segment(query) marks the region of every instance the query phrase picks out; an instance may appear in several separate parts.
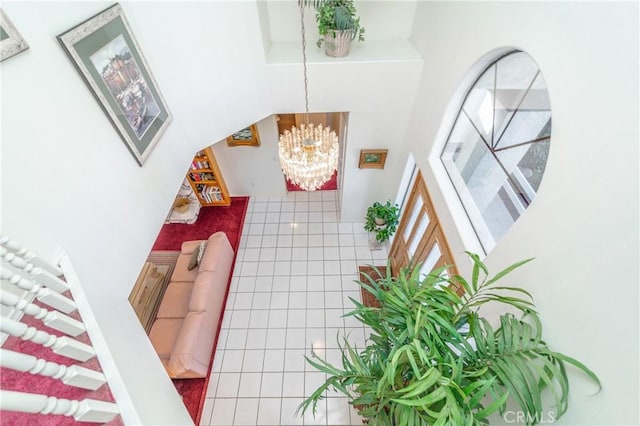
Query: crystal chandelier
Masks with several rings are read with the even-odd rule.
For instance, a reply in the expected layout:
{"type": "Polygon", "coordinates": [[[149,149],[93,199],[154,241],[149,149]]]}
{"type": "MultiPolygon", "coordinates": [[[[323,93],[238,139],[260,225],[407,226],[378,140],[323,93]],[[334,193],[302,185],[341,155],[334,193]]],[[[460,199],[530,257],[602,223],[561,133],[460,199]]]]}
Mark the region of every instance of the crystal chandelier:
{"type": "Polygon", "coordinates": [[[304,21],[304,6],[300,5],[300,8],[305,96],[305,123],[300,125],[299,128],[293,127],[282,134],[279,141],[279,155],[282,171],[290,181],[306,191],[315,191],[328,181],[337,169],[338,163],[338,138],[335,131],[321,125],[315,126],[309,123],[308,90],[306,55],[306,43],[304,21]]]}

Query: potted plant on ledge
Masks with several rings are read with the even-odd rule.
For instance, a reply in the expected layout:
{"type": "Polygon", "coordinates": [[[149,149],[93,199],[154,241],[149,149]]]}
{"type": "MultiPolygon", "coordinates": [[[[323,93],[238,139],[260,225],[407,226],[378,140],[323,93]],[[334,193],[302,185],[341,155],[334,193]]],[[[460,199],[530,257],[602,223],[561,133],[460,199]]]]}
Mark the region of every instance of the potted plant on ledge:
{"type": "Polygon", "coordinates": [[[388,240],[396,231],[399,220],[399,209],[397,205],[392,205],[389,199],[385,204],[375,201],[367,210],[364,229],[369,232],[375,233],[375,239],[378,243],[382,243],[388,240]]]}
{"type": "Polygon", "coordinates": [[[423,277],[419,264],[415,269],[403,268],[397,277],[391,276],[390,267],[379,282],[368,276],[359,285],[378,299],[382,307],[368,307],[352,299],[356,308],[345,316],[353,316],[371,330],[366,346],[359,350],[346,340],[340,345],[342,365],[335,366],[313,354],[306,362],[327,375],[328,379],[299,406],[299,410],[315,409],[317,403],[329,390],[344,394],[364,418],[374,425],[465,425],[488,424],[490,415],[497,413],[506,417],[514,405],[526,424],[549,423],[561,417],[568,409],[569,382],[566,368],[572,366],[584,373],[600,388],[600,381],[592,371],[576,359],[552,350],[542,339],[542,325],[529,294],[525,289],[496,285],[505,275],[532,259],[513,264],[491,278],[477,255],[468,253],[474,264],[470,282],[458,275],[447,279],[444,266],[423,277]],[[478,313],[479,308],[486,303],[499,303],[521,312],[521,318],[509,313],[501,314],[496,327],[478,313]],[[465,292],[461,297],[450,286],[460,286],[465,292]],[[554,403],[551,408],[544,403],[548,395],[554,403]]]}
{"type": "Polygon", "coordinates": [[[357,38],[359,41],[363,41],[365,29],[360,25],[360,21],[353,0],[299,0],[300,7],[313,5],[316,10],[316,20],[321,38],[317,42],[318,48],[325,44],[325,55],[335,57],[343,57],[348,55],[351,41],[357,38]]]}

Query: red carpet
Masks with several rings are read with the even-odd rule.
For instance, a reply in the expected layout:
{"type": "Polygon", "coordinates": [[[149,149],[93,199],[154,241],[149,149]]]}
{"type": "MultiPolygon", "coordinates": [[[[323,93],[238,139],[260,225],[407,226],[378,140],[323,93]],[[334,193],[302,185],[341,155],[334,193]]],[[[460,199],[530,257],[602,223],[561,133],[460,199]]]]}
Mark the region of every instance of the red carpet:
{"type": "MultiPolygon", "coordinates": [[[[224,231],[236,255],[238,248],[249,199],[249,197],[231,197],[231,205],[224,207],[202,207],[197,220],[194,224],[164,224],[153,246],[153,250],[180,250],[183,241],[205,239],[217,231],[224,231]]],[[[206,392],[209,377],[201,379],[173,379],[173,382],[195,424],[199,424],[201,414],[206,392]]],[[[209,366],[209,371],[213,362],[213,356],[209,366]]],[[[217,340],[214,344],[213,352],[214,354],[217,340]]],[[[234,270],[232,266],[230,280],[234,270]]]]}
{"type": "MultiPolygon", "coordinates": [[[[337,190],[337,170],[332,176],[329,181],[328,181],[317,190],[337,190]]],[[[293,184],[290,180],[285,178],[286,182],[287,190],[290,191],[304,191],[297,185],[293,184]]]]}
{"type": "Polygon", "coordinates": [[[193,224],[182,224],[178,223],[166,224],[162,227],[160,232],[153,246],[152,250],[180,250],[182,242],[192,240],[207,239],[212,234],[218,231],[224,231],[227,235],[232,247],[236,248],[238,244],[249,199],[248,197],[231,197],[231,202],[230,206],[225,206],[205,207],[201,208],[197,221],[193,224]]]}

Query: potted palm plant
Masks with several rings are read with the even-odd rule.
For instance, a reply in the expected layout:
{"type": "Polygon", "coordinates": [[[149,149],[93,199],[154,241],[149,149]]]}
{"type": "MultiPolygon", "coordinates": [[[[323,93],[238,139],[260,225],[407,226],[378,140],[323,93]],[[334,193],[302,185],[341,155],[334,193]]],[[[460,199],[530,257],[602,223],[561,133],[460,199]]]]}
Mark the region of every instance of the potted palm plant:
{"type": "Polygon", "coordinates": [[[552,350],[542,339],[542,326],[529,293],[521,288],[496,285],[505,276],[531,259],[518,262],[490,278],[486,267],[475,254],[468,253],[474,264],[470,282],[459,276],[447,278],[445,266],[422,278],[419,267],[402,269],[397,277],[391,276],[390,267],[379,281],[367,276],[359,285],[378,299],[382,307],[367,307],[352,299],[356,309],[346,315],[353,316],[372,330],[366,346],[360,350],[345,341],[339,346],[342,353],[342,366],[335,366],[313,354],[306,359],[313,367],[327,374],[328,379],[299,406],[299,410],[315,409],[317,403],[329,388],[346,395],[361,415],[375,425],[466,425],[487,424],[489,415],[497,412],[505,416],[508,399],[516,404],[526,424],[547,423],[560,417],[567,411],[569,386],[566,368],[570,365],[585,373],[600,388],[600,382],[595,373],[574,358],[552,350]],[[521,318],[509,313],[501,315],[496,328],[477,312],[485,303],[501,303],[522,313],[521,318]],[[549,394],[555,402],[551,411],[543,403],[543,394],[549,394]]]}
{"type": "Polygon", "coordinates": [[[374,232],[376,241],[381,243],[389,239],[396,231],[399,220],[399,209],[397,205],[392,204],[389,199],[384,205],[376,200],[367,210],[365,221],[364,229],[369,232],[374,232]]]}
{"type": "Polygon", "coordinates": [[[353,0],[299,0],[299,6],[314,6],[316,10],[316,20],[321,38],[317,42],[317,46],[321,47],[324,42],[325,55],[335,57],[343,57],[348,55],[351,41],[357,38],[359,41],[363,41],[365,29],[360,24],[360,20],[353,0]]]}

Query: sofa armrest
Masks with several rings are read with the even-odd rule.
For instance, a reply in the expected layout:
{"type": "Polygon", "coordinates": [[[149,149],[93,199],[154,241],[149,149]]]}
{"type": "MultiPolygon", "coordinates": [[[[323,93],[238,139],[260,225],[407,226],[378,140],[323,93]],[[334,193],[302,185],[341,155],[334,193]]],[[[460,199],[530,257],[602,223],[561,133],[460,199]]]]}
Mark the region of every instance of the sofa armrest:
{"type": "Polygon", "coordinates": [[[209,237],[204,253],[198,268],[200,272],[207,271],[213,271],[228,272],[231,268],[233,261],[234,251],[225,233],[220,231],[213,234],[209,237]]]}
{"type": "Polygon", "coordinates": [[[200,244],[202,240],[195,240],[191,241],[186,241],[182,243],[181,249],[181,253],[184,254],[190,254],[199,247],[200,244]]]}

